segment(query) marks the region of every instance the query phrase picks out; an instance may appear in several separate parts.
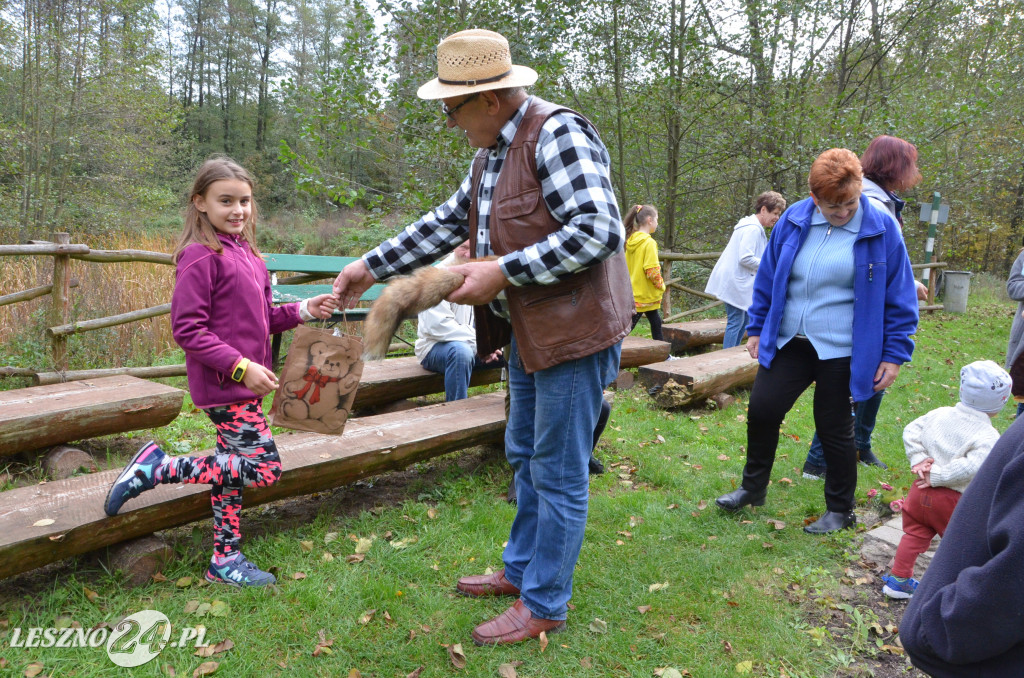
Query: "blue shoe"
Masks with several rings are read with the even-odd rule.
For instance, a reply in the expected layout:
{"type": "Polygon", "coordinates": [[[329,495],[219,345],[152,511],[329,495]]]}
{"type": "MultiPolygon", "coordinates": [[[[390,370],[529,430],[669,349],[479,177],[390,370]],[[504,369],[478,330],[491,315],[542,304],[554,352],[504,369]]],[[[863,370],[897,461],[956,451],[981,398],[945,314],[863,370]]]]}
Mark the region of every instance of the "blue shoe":
{"type": "Polygon", "coordinates": [[[892,575],[885,575],[881,578],[884,583],[883,592],[887,597],[895,599],[907,599],[912,598],[919,583],[915,578],[911,577],[905,579],[896,577],[892,575]]]}
{"type": "Polygon", "coordinates": [[[221,565],[217,565],[212,560],[205,576],[206,580],[213,583],[222,583],[237,587],[260,587],[275,583],[277,578],[272,574],[261,570],[249,561],[239,552],[235,558],[221,565]]]}
{"type": "Polygon", "coordinates": [[[153,489],[155,485],[153,478],[156,467],[164,462],[168,456],[151,440],[143,446],[114,482],[109,491],[104,504],[104,510],[108,516],[115,516],[126,501],[137,496],[146,490],[153,489]]]}

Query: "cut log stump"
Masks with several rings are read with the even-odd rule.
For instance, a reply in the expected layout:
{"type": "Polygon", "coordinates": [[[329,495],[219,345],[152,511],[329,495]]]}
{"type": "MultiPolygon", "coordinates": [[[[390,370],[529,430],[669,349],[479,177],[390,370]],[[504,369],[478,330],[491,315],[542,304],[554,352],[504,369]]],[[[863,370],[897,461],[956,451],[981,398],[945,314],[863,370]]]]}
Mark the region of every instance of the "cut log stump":
{"type": "Polygon", "coordinates": [[[753,383],[759,363],[749,356],[744,346],[729,348],[639,368],[638,375],[641,382],[655,398],[660,406],[671,409],[693,405],[728,389],[753,383]]]}
{"type": "MultiPolygon", "coordinates": [[[[266,488],[246,488],[245,505],[249,506],[330,489],[359,479],[397,469],[453,451],[502,441],[505,429],[504,392],[496,392],[407,411],[348,420],[343,436],[304,433],[284,434],[275,437],[284,471],[278,482],[266,488]]],[[[188,484],[161,485],[129,501],[119,515],[107,518],[102,507],[107,493],[121,469],[112,470],[0,492],[0,579],[75,555],[83,554],[164,529],[211,517],[209,486],[188,484]]]]}
{"type": "Polygon", "coordinates": [[[716,409],[723,410],[736,403],[736,398],[732,395],[724,392],[713,395],[709,400],[714,405],[716,409]]]}
{"type": "Polygon", "coordinates": [[[36,449],[107,434],[159,427],[171,422],[181,410],[184,393],[179,389],[125,375],[121,375],[0,392],[0,456],[36,449]]]}
{"type": "Polygon", "coordinates": [[[726,324],[725,319],[707,319],[703,320],[677,323],[671,323],[663,325],[663,335],[666,341],[670,343],[672,354],[677,355],[701,346],[723,342],[726,324]]]}
{"type": "Polygon", "coordinates": [[[71,477],[80,470],[84,470],[88,472],[95,472],[97,468],[95,461],[91,455],[75,447],[60,445],[50,449],[43,457],[42,462],[43,470],[50,479],[63,479],[71,477]]]}
{"type": "Polygon", "coordinates": [[[106,562],[110,571],[120,571],[125,576],[124,583],[132,587],[140,586],[149,582],[153,575],[161,571],[166,563],[170,561],[173,555],[173,550],[164,540],[154,535],[149,536],[124,542],[108,549],[106,556],[106,562]]]}
{"type": "Polygon", "coordinates": [[[620,370],[617,377],[611,385],[617,390],[630,390],[635,384],[635,375],[630,370],[620,370]]]}

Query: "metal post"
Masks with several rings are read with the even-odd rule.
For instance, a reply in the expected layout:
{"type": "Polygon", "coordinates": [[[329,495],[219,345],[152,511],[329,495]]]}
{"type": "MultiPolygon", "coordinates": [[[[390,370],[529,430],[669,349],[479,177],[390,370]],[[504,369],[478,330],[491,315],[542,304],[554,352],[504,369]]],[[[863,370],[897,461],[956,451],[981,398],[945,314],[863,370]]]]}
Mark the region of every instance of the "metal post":
{"type": "MultiPolygon", "coordinates": [[[[934,191],[931,212],[929,219],[928,236],[926,242],[925,263],[931,263],[934,259],[934,245],[938,220],[941,207],[941,196],[939,192],[934,191]]],[[[927,286],[930,282],[930,278],[931,268],[925,268],[922,272],[922,283],[927,286]]],[[[930,293],[930,298],[934,293],[933,288],[929,287],[930,293]]]]}

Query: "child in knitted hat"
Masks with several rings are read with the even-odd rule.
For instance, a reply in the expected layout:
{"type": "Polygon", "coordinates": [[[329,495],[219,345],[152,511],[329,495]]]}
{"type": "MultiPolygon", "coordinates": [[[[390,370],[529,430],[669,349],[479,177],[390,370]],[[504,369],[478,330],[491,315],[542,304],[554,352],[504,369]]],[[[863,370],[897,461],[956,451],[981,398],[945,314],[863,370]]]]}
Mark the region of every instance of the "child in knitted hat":
{"type": "Polygon", "coordinates": [[[904,429],[903,438],[911,469],[918,476],[904,501],[902,516],[904,534],[898,547],[891,575],[883,576],[883,593],[890,598],[911,598],[919,582],[913,578],[913,569],[918,556],[926,550],[935,534],[943,535],[952,514],[964,490],[975,475],[1000,435],[991,422],[1003,407],[1010,395],[1011,381],[1009,374],[991,360],[972,362],[963,367],[960,374],[960,402],[953,407],[940,407],[913,421],[904,429]]]}

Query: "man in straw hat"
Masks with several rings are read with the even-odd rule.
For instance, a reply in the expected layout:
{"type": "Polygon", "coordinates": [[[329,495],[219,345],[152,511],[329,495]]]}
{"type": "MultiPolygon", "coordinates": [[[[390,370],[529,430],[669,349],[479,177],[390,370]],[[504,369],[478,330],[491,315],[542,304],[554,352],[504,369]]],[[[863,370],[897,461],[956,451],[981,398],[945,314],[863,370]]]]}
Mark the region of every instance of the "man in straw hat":
{"type": "Polygon", "coordinates": [[[351,308],[371,283],[434,262],[468,239],[478,260],[450,268],[465,275],[465,283],[447,298],[455,303],[476,305],[477,352],[485,356],[510,342],[509,367],[510,410],[505,439],[506,454],[514,472],[519,504],[503,556],[505,567],[494,574],[464,577],[456,587],[464,596],[510,596],[517,600],[506,612],[472,630],[473,640],[481,646],[517,642],[564,629],[574,570],[583,539],[588,503],[588,464],[604,388],[617,376],[622,340],[630,331],[633,304],[623,251],[624,233],[609,177],[609,154],[592,125],[582,115],[527,94],[523,88],[536,82],[537,74],[528,67],[513,65],[507,39],[489,30],[465,30],[446,37],[437,48],[438,77],[419,88],[419,98],[441,100],[448,127],[462,129],[470,146],[479,149],[465,180],[449,200],[341,271],[333,286],[343,305],[351,308]]]}

